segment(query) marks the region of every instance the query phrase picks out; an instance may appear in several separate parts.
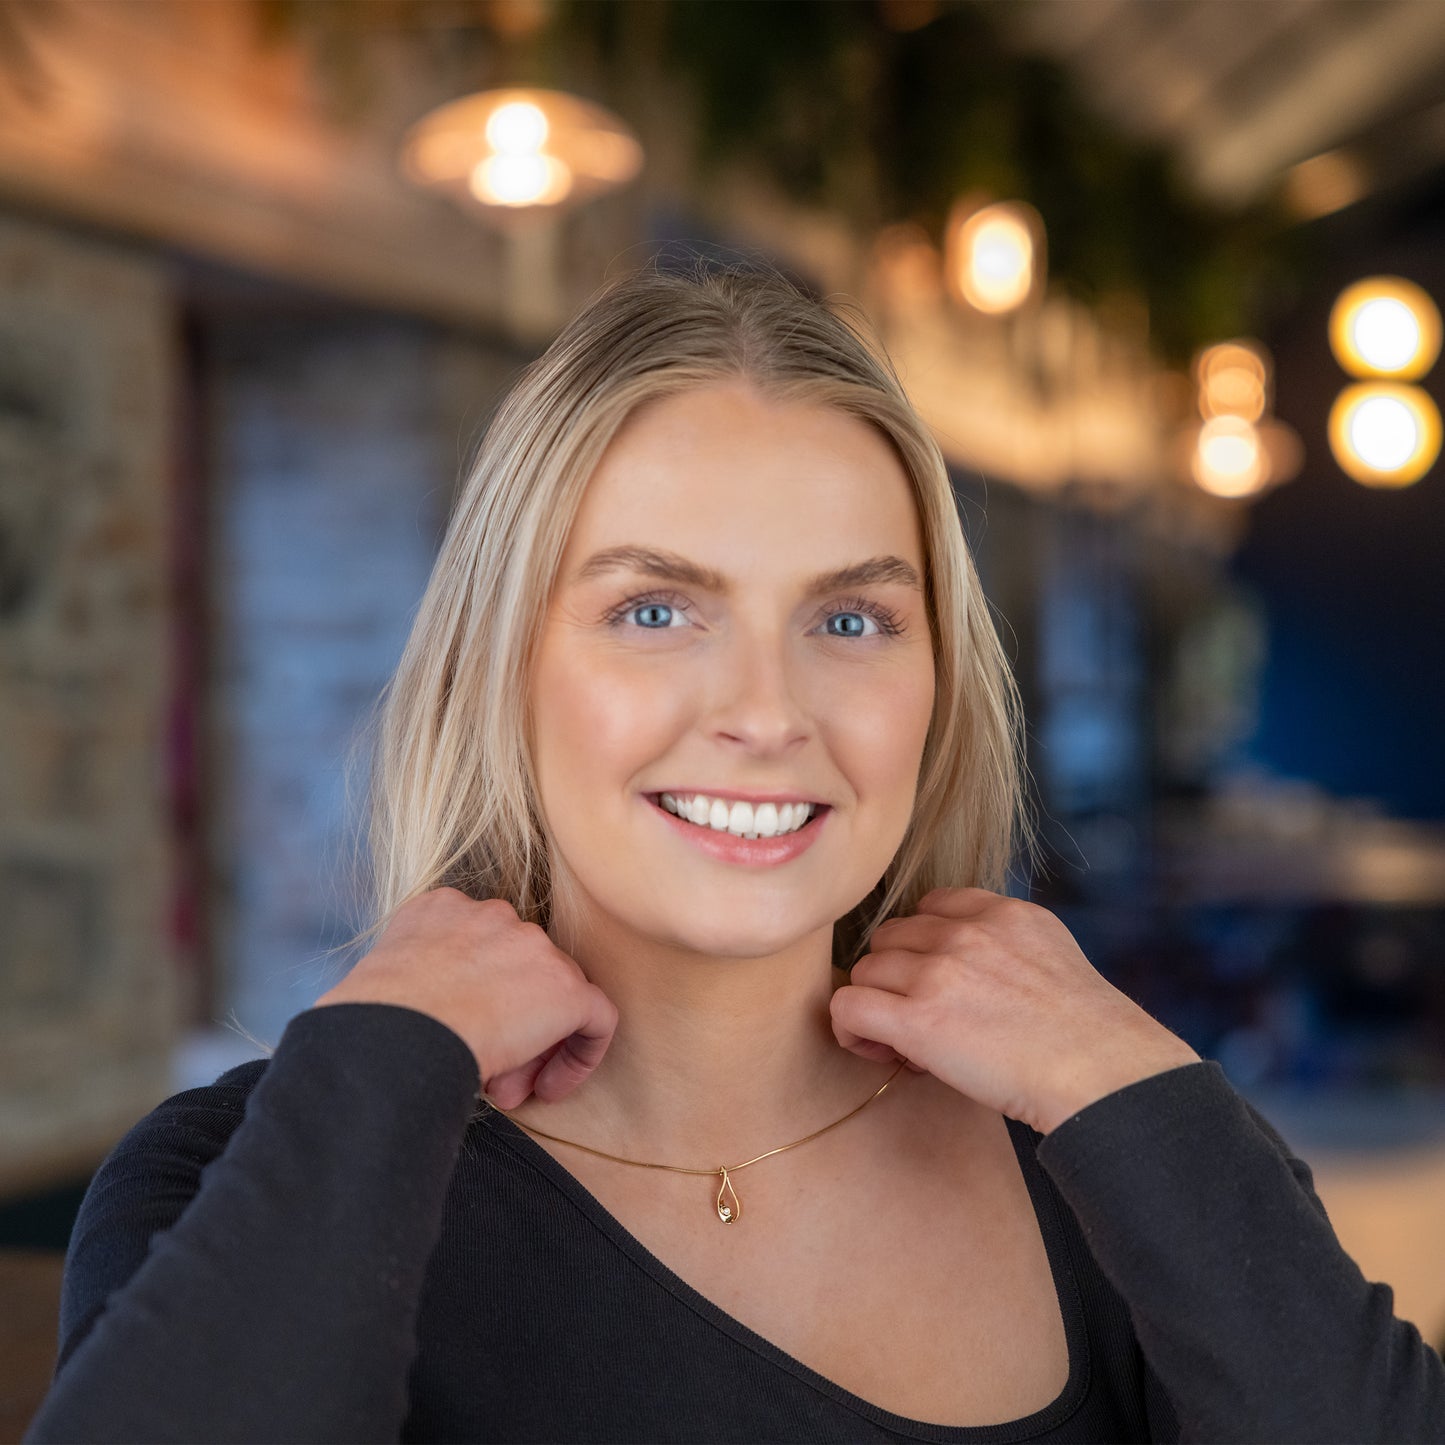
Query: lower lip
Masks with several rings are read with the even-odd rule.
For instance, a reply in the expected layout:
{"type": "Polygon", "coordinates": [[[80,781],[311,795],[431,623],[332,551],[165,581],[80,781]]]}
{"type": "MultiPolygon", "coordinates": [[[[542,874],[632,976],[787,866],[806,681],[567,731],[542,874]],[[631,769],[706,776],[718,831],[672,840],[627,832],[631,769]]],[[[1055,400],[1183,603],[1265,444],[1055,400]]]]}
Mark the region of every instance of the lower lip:
{"type": "Polygon", "coordinates": [[[769,866],[783,863],[801,855],[812,845],[831,813],[831,808],[820,807],[802,828],[780,837],[750,839],[683,821],[651,798],[644,797],[644,802],[674,830],[703,852],[720,861],[758,866],[769,866]]]}

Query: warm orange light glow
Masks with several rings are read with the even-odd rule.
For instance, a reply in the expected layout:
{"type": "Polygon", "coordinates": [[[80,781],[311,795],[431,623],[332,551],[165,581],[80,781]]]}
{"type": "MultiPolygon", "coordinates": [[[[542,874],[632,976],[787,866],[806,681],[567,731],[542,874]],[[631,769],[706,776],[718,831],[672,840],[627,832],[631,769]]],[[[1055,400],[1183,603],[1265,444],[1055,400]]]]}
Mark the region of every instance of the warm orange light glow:
{"type": "Polygon", "coordinates": [[[1331,410],[1328,424],[1329,444],[1337,462],[1350,478],[1369,486],[1393,488],[1407,486],[1421,479],[1435,463],[1440,451],[1442,430],[1440,413],[1431,398],[1418,386],[1379,382],[1355,384],[1342,391],[1331,410]]]}
{"type": "Polygon", "coordinates": [[[604,108],[558,91],[511,88],[472,94],[440,106],[417,122],[407,134],[402,150],[402,170],[414,183],[444,191],[476,214],[487,216],[580,203],[628,182],[642,169],[643,151],[631,129],[604,108]]]}
{"type": "Polygon", "coordinates": [[[1361,200],[1370,190],[1369,178],[1362,160],[1351,151],[1341,148],[1318,154],[1294,165],[1284,174],[1283,195],[1287,206],[1300,220],[1312,220],[1345,208],[1361,200]]]}
{"type": "Polygon", "coordinates": [[[1020,308],[1040,291],[1043,268],[1043,223],[1036,210],[1023,202],[1011,201],[982,205],[967,201],[958,204],[950,218],[945,248],[948,280],[951,292],[976,310],[989,314],[1001,314],[1020,308]]]}
{"type": "Polygon", "coordinates": [[[546,116],[536,103],[530,100],[518,100],[499,105],[488,118],[484,130],[487,141],[496,151],[513,154],[539,152],[547,139],[550,127],[546,116]]]}
{"type": "Polygon", "coordinates": [[[1270,366],[1262,345],[1255,342],[1242,340],[1221,343],[1205,348],[1196,359],[1195,368],[1198,390],[1198,406],[1203,417],[1234,416],[1250,421],[1258,421],[1267,410],[1270,366]]]}
{"type": "Polygon", "coordinates": [[[1214,495],[1233,498],[1247,497],[1263,489],[1270,479],[1268,457],[1259,432],[1250,420],[1226,415],[1210,418],[1200,427],[1192,459],[1192,474],[1201,487],[1214,495]]]}
{"type": "Polygon", "coordinates": [[[477,199],[487,204],[508,206],[551,205],[563,200],[571,190],[571,174],[565,164],[553,156],[536,153],[491,155],[478,162],[471,173],[470,188],[477,199]]]}
{"type": "Polygon", "coordinates": [[[1354,283],[1342,292],[1332,309],[1329,321],[1330,346],[1340,365],[1352,375],[1365,378],[1376,377],[1409,380],[1423,376],[1435,362],[1441,347],[1441,316],[1434,302],[1419,285],[1396,276],[1375,276],[1354,283]]]}

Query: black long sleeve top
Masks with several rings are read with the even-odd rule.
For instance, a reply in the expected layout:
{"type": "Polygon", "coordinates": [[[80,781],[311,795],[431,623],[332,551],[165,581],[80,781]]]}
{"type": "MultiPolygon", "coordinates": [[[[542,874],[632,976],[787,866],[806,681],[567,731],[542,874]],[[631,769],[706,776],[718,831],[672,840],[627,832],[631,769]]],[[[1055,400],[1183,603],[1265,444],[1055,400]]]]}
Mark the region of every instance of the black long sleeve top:
{"type": "Polygon", "coordinates": [[[395,1004],[349,1003],[305,1010],[290,1020],[274,1053],[168,1099],[137,1123],[105,1158],[84,1198],[66,1255],[55,1378],[23,1441],[939,1442],[1030,1441],[1445,1442],[1445,1364],[1412,1324],[1394,1317],[1391,1287],[1367,1281],[1335,1237],[1306,1166],[1209,1060],[1172,1069],[1110,1093],[1044,1135],[1007,1120],[1053,1271],[1071,1362],[1064,1391],[1041,1411],[1005,1424],[949,1427],[905,1418],[858,1398],[732,1318],[668,1269],[520,1127],[494,1111],[478,1113],[479,1069],[462,1037],[430,1015],[395,1004]]]}

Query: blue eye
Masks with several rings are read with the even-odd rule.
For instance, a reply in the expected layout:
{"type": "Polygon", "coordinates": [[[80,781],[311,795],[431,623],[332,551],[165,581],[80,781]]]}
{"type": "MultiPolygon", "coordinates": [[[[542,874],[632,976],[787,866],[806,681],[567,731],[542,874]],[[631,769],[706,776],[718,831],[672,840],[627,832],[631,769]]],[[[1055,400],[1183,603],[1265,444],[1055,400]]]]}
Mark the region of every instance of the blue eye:
{"type": "MultiPolygon", "coordinates": [[[[640,612],[650,611],[655,612],[660,609],[664,611],[679,611],[671,604],[655,600],[641,602],[629,606],[625,611],[640,612]]],[[[644,630],[667,630],[667,623],[659,627],[652,627],[644,623],[644,630]]]]}
{"type": "MultiPolygon", "coordinates": [[[[872,634],[864,632],[828,633],[829,637],[866,639],[871,637],[897,635],[905,629],[900,617],[890,609],[870,599],[858,597],[842,600],[829,610],[827,620],[840,616],[860,615],[871,618],[879,630],[872,634]]],[[[608,625],[615,628],[623,625],[625,619],[632,613],[660,609],[685,617],[687,610],[685,602],[674,593],[652,593],[629,599],[610,612],[605,619],[608,625]]],[[[639,630],[659,632],[670,629],[670,624],[665,622],[659,626],[642,624],[639,630]]]]}

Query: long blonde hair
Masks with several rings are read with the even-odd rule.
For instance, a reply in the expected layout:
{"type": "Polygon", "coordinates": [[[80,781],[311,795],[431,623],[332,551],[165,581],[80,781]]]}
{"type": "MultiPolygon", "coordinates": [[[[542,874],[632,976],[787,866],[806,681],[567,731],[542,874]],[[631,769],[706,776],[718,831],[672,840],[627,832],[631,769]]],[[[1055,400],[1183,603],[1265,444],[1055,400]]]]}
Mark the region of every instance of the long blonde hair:
{"type": "Polygon", "coordinates": [[[354,874],[368,921],[342,948],[368,947],[403,902],[441,885],[509,901],[521,918],[548,927],[558,885],[528,744],[531,665],[566,541],[589,478],[613,436],[639,405],[689,389],[742,378],[768,399],[836,407],[873,424],[892,444],[914,488],[925,545],[927,598],[934,640],[935,694],[912,823],[882,879],[835,927],[833,963],[851,969],[878,923],[940,886],[978,886],[1002,892],[1018,848],[1035,851],[1019,695],[968,548],[942,454],[855,303],[820,302],[776,271],[696,259],[688,270],[665,270],[655,261],[604,285],[517,380],[500,404],[466,473],[400,662],[352,744],[348,780],[363,749],[370,752],[364,827],[353,836],[369,855],[354,874]]]}

